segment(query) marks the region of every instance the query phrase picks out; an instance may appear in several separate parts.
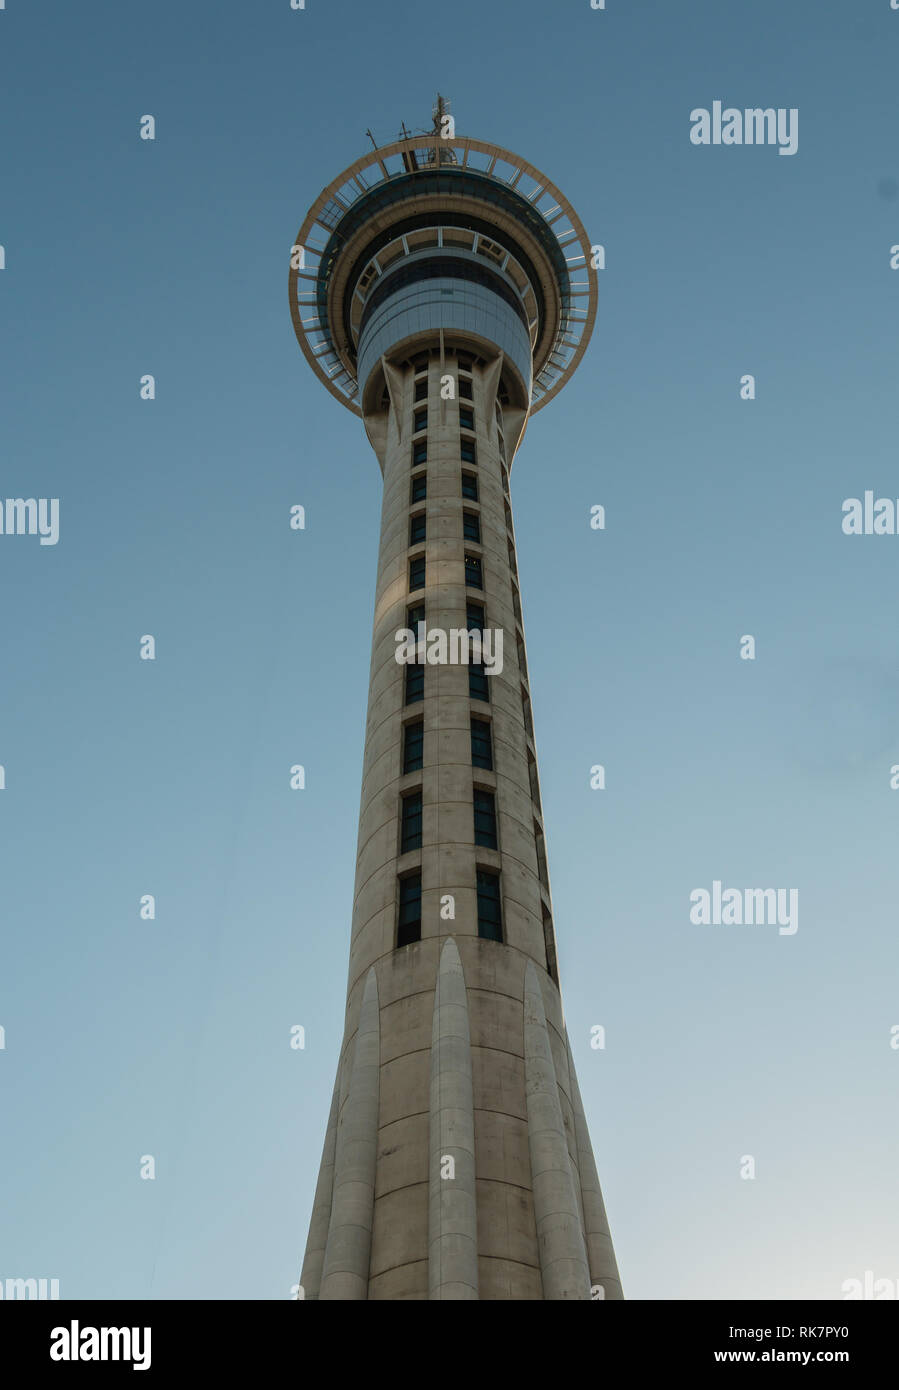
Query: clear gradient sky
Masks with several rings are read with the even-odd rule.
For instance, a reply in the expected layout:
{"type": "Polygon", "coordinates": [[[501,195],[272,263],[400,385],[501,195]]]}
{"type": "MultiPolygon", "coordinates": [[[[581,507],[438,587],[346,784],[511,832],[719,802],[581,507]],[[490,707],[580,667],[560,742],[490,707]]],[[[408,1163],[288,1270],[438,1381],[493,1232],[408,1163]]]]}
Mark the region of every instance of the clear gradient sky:
{"type": "Polygon", "coordinates": [[[298,351],[287,306],[287,256],[309,203],[370,144],[428,124],[436,90],[450,96],[458,130],[523,154],[562,188],[607,256],[593,341],[570,385],[532,421],[511,477],[563,997],[626,1295],[635,1298],[837,1298],[849,1277],[899,1277],[897,1201],[899,962],[896,933],[899,729],[899,536],[844,537],[841,502],[866,490],[897,499],[897,272],[888,253],[899,240],[899,17],[886,0],[609,0],[603,13],[584,0],[312,1],[292,12],[288,0],[9,1],[0,15],[0,495],[60,498],[60,542],[0,535],[0,1026],[0,1277],[58,1277],[62,1297],[284,1299],[298,1279],[343,1023],[380,500],[380,474],[360,423],[321,388],[298,351]],[[713,104],[799,108],[799,151],[691,145],[689,112],[713,104]],[[798,888],[799,930],[691,925],[688,895],[718,879],[727,886],[798,888]],[[139,400],[141,374],[156,375],[157,400],[139,400]],[[156,662],[138,660],[143,633],[157,638],[156,662]],[[306,791],[289,790],[291,764],[306,765],[306,791]],[[139,898],[156,895],[157,920],[140,921],[139,898]],[[306,531],[288,528],[292,504],[306,506],[306,531]],[[742,374],[756,374],[757,399],[740,400],[742,374]],[[739,659],[741,635],[756,636],[756,661],[739,659]],[[155,143],[138,139],[145,112],[157,120],[155,143]],[[594,763],[606,765],[607,790],[589,788],[594,763]],[[607,507],[606,531],[589,528],[594,503],[607,507]],[[155,1181],[138,1176],[143,1154],[156,1157],[155,1181]],[[592,1025],[606,1027],[606,1050],[590,1049],[592,1025]],[[306,1028],[305,1050],[290,1049],[292,1025],[306,1028]]]}

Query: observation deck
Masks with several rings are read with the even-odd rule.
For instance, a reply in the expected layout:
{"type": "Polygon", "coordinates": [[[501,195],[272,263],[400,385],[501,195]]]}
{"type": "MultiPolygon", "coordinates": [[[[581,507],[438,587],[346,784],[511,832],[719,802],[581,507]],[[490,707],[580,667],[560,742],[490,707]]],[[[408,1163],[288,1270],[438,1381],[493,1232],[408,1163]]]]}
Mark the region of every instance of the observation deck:
{"type": "Polygon", "coordinates": [[[555,185],[530,163],[497,145],[465,137],[445,138],[436,131],[377,147],[344,170],[316,199],[297,234],[289,277],[290,308],[295,331],[305,357],[332,395],[359,416],[381,395],[380,354],[437,324],[422,308],[442,295],[440,328],[472,340],[501,346],[517,378],[522,405],[532,414],[554,397],[574,372],[589,342],[597,311],[597,275],[590,270],[590,241],[577,214],[555,185]]]}

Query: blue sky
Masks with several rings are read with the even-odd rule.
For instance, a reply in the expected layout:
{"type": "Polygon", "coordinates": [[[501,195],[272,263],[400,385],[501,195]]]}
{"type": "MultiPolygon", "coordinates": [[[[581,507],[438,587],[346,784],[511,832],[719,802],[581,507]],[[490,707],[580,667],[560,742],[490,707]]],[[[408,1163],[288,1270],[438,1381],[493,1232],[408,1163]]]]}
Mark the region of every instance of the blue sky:
{"type": "Polygon", "coordinates": [[[298,352],[287,307],[287,253],[310,202],[370,144],[428,124],[435,91],[449,95],[459,131],[523,154],[562,188],[607,256],[594,341],[565,393],[532,420],[511,480],[564,1001],[626,1293],[633,1298],[836,1298],[849,1277],[899,1277],[895,1184],[898,997],[895,915],[899,670],[895,615],[899,537],[844,537],[843,498],[899,494],[895,430],[899,201],[895,78],[899,14],[878,3],[620,3],[371,4],[277,3],[9,3],[0,14],[1,495],[60,498],[60,543],[0,535],[0,719],[1,1051],[0,1277],[59,1277],[62,1297],[286,1298],[298,1276],[342,1029],[381,481],[360,424],[322,389],[298,352]],[[691,925],[689,893],[713,883],[799,889],[799,932],[691,925]],[[799,151],[691,145],[689,112],[713,104],[799,108],[799,151]],[[157,637],[156,662],[137,659],[141,634],[157,637]],[[156,142],[137,137],[142,114],[156,116],[156,142]],[[304,763],[307,790],[291,792],[287,772],[304,763]],[[139,920],[143,893],[156,894],[156,921],[139,920]],[[145,372],[157,376],[157,400],[138,399],[145,372]],[[306,531],[289,530],[292,504],[306,506],[306,531]],[[590,790],[592,764],[606,765],[607,790],[590,790]],[[606,531],[589,529],[592,504],[606,506],[606,531]],[[156,1181],[139,1179],[141,1155],[156,1157],[156,1181]],[[738,658],[744,633],[756,636],[756,661],[738,658]],[[739,399],[745,372],[757,376],[757,399],[739,399]],[[595,1023],[606,1027],[606,1050],[589,1048],[595,1023]],[[289,1048],[292,1025],[306,1028],[305,1050],[289,1048]],[[744,1154],[756,1158],[756,1179],[739,1178],[744,1154]]]}

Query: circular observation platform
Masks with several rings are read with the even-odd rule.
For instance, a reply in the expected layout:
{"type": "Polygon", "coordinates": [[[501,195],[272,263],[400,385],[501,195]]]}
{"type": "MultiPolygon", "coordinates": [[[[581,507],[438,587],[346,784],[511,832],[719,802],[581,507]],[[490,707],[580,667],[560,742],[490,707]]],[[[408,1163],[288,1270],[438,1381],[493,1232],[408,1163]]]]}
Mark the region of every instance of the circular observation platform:
{"type": "Polygon", "coordinates": [[[296,335],[306,359],[331,393],[356,415],[364,413],[359,377],[359,343],[382,301],[404,284],[439,276],[488,289],[492,299],[501,298],[529,341],[532,371],[518,373],[530,386],[530,413],[540,409],[559,392],[576,368],[587,347],[597,313],[597,275],[590,267],[590,241],[576,213],[555,185],[530,164],[499,146],[465,137],[443,138],[432,132],[379,147],[352,164],[324,190],[309,211],[295,239],[289,276],[290,309],[296,335]]]}

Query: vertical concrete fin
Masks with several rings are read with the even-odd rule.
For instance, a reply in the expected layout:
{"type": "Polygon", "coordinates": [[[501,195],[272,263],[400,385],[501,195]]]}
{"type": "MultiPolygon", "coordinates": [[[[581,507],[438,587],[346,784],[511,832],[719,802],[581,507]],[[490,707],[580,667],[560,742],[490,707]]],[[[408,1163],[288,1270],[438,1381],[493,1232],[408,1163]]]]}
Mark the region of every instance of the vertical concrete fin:
{"type": "Polygon", "coordinates": [[[620,1300],[624,1297],[603,1200],[599,1180],[570,1045],[566,1032],[566,1044],[569,1058],[570,1094],[575,1117],[576,1137],[588,1261],[592,1286],[602,1285],[605,1300],[620,1300]]]}
{"type": "Polygon", "coordinates": [[[505,355],[501,351],[487,366],[483,374],[484,405],[487,416],[487,426],[491,442],[497,443],[496,404],[500,378],[505,355]]]}
{"type": "Polygon", "coordinates": [[[403,374],[382,356],[381,361],[394,415],[398,438],[402,441],[403,433],[403,374]]]}
{"type": "Polygon", "coordinates": [[[503,412],[503,421],[507,460],[509,469],[522,442],[529,417],[528,412],[518,408],[504,407],[503,412]]]}
{"type": "Polygon", "coordinates": [[[438,969],[432,1028],[429,1140],[429,1299],[434,1300],[475,1300],[479,1299],[473,1093],[467,992],[459,952],[453,937],[448,938],[443,946],[438,969]]]}
{"type": "Polygon", "coordinates": [[[324,1259],[320,1295],[321,1299],[359,1300],[367,1298],[369,1276],[378,1134],[380,1049],[379,1004],[375,968],[371,967],[366,978],[354,1050],[349,1092],[337,1125],[332,1211],[324,1259]]]}
{"type": "Polygon", "coordinates": [[[534,964],[528,960],[525,975],[524,1004],[524,1043],[528,1133],[533,1197],[544,1297],[548,1300],[590,1300],[590,1284],[587,1257],[541,991],[534,964]]]}
{"type": "Polygon", "coordinates": [[[306,1301],[319,1299],[323,1263],[331,1216],[336,1145],[340,1070],[339,1061],[333,1092],[315,1195],[301,1277],[300,1281],[306,1301]]]}
{"type": "Polygon", "coordinates": [[[383,477],[387,453],[389,412],[385,410],[378,411],[370,410],[365,414],[365,427],[368,438],[377,458],[383,477]]]}

